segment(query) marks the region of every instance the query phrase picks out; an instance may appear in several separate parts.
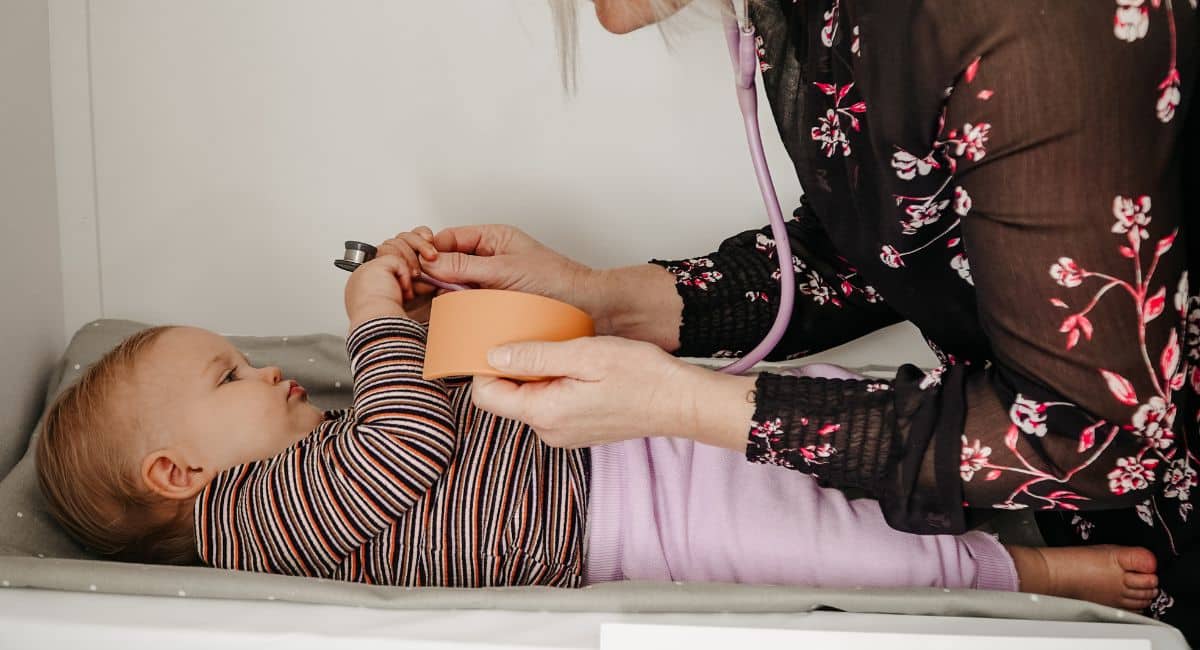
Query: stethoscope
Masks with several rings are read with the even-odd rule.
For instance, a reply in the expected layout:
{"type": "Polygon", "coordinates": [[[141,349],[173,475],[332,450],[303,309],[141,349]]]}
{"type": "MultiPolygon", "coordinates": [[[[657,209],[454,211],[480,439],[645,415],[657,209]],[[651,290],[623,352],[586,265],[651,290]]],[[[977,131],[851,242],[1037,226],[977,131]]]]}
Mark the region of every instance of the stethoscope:
{"type": "MultiPolygon", "coordinates": [[[[720,369],[723,373],[742,374],[765,358],[784,336],[791,316],[795,295],[794,271],[787,229],[767,163],[762,143],[757,112],[756,72],[759,66],[754,26],[749,21],[748,0],[732,3],[723,20],[730,57],[734,68],[736,92],[758,185],[769,217],[780,273],[780,293],[778,310],[772,326],[759,344],[738,360],[720,369]]],[[[374,258],[377,250],[371,245],[355,241],[346,241],[343,259],[333,260],[336,267],[352,272],[361,264],[374,258]]],[[[440,281],[423,273],[417,280],[450,291],[464,290],[470,287],[440,281]]]]}

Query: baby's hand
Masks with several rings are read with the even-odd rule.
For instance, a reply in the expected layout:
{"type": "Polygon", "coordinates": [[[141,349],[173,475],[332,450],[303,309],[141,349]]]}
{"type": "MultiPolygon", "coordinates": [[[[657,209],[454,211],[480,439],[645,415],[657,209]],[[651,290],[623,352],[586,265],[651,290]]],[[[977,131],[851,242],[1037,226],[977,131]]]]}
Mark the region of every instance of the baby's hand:
{"type": "Polygon", "coordinates": [[[382,243],[378,248],[378,255],[395,255],[404,260],[410,271],[410,277],[401,279],[401,287],[404,293],[404,309],[414,319],[424,322],[428,320],[429,307],[433,297],[439,294],[439,290],[431,284],[413,281],[421,276],[420,259],[432,261],[438,257],[438,251],[433,243],[434,234],[428,227],[420,226],[409,232],[402,232],[382,243]]]}
{"type": "Polygon", "coordinates": [[[410,269],[407,263],[397,255],[381,255],[361,265],[352,273],[346,284],[344,298],[346,311],[352,331],[365,321],[382,317],[403,317],[408,316],[403,306],[404,298],[402,283],[408,282],[411,287],[410,269]]]}

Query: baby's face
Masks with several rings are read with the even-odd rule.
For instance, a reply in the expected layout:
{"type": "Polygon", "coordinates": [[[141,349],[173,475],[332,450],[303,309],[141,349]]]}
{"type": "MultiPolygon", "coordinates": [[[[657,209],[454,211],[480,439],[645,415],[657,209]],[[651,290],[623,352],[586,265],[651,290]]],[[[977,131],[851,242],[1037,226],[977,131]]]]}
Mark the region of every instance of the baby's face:
{"type": "Polygon", "coordinates": [[[256,368],[225,338],[201,328],[178,327],[165,331],[139,362],[136,377],[139,401],[147,411],[147,423],[160,439],[150,441],[151,449],[166,448],[178,450],[189,465],[210,477],[230,467],[276,455],[311,432],[323,419],[322,411],[308,403],[306,392],[295,381],[283,379],[277,367],[256,368]]]}

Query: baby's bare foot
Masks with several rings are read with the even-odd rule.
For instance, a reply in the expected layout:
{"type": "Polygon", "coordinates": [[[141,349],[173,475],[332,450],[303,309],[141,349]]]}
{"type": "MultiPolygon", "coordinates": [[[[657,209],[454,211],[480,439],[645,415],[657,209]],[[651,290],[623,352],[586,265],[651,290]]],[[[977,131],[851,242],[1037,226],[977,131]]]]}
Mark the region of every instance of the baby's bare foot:
{"type": "Polygon", "coordinates": [[[1146,609],[1157,594],[1156,558],[1145,548],[1110,545],[1038,548],[1014,546],[1007,547],[1017,568],[1021,591],[1074,598],[1134,611],[1146,609]]]}

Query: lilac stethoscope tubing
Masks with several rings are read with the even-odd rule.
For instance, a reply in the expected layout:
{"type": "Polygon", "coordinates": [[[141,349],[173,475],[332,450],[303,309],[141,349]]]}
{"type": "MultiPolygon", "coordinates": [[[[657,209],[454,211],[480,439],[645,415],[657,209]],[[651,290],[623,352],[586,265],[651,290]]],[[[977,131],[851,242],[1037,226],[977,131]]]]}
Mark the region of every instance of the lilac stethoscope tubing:
{"type": "Polygon", "coordinates": [[[730,57],[734,67],[736,92],[745,127],[747,140],[758,184],[769,219],[780,271],[780,293],[778,309],[772,326],[759,344],[738,360],[719,370],[731,374],[742,374],[766,357],[782,339],[787,329],[794,302],[795,286],[790,243],[784,219],[767,163],[761,137],[757,111],[756,75],[759,65],[756,48],[754,27],[749,21],[748,0],[742,0],[744,26],[740,24],[737,12],[732,2],[725,13],[724,26],[730,57]]]}
{"type": "MultiPolygon", "coordinates": [[[[742,374],[765,358],[781,340],[787,328],[794,303],[795,286],[791,250],[784,219],[767,163],[761,137],[757,112],[757,93],[755,80],[758,67],[754,27],[749,23],[747,3],[743,0],[743,10],[746,21],[745,26],[741,25],[735,8],[731,4],[724,15],[724,28],[735,75],[735,83],[739,107],[742,114],[752,160],[759,187],[769,218],[780,270],[780,291],[779,306],[774,322],[762,341],[740,359],[720,369],[721,373],[742,374]]],[[[416,279],[450,291],[466,289],[467,287],[441,281],[426,274],[416,279]]]]}

